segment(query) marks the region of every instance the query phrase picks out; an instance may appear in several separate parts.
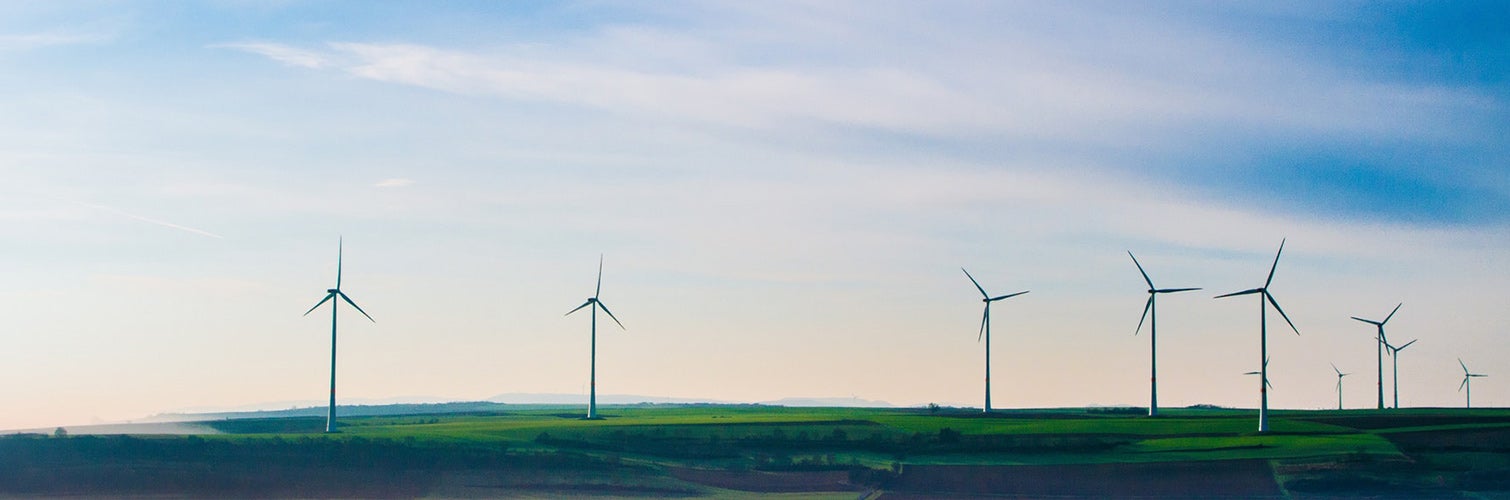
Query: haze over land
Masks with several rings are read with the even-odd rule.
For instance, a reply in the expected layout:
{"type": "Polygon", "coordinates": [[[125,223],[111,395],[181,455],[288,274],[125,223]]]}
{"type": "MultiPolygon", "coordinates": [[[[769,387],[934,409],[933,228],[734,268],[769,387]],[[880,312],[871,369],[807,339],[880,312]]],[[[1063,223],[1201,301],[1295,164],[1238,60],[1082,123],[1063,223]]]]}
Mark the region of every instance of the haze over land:
{"type": "Polygon", "coordinates": [[[1253,301],[1209,297],[1261,285],[1279,239],[1289,237],[1272,289],[1303,336],[1270,328],[1272,406],[1282,408],[1335,407],[1333,362],[1347,373],[1345,405],[1373,407],[1374,330],[1347,317],[1381,317],[1401,301],[1390,340],[1422,339],[1400,358],[1401,406],[1461,406],[1459,356],[1485,378],[1474,380],[1474,406],[1510,406],[1510,285],[1509,8],[1497,3],[1460,4],[898,3],[492,3],[248,2],[84,4],[0,4],[0,391],[0,429],[131,419],[178,408],[321,399],[328,389],[328,317],[300,317],[333,283],[337,236],[345,235],[344,290],[378,321],[342,311],[339,395],[370,400],[418,393],[465,401],[502,393],[585,393],[587,380],[587,318],[560,316],[591,294],[598,254],[606,254],[602,296],[629,330],[598,332],[599,392],[744,401],[844,394],[871,400],[981,404],[978,294],[958,269],[965,265],[991,293],[1033,292],[993,307],[993,404],[1004,408],[1147,402],[1147,338],[1132,335],[1146,287],[1124,251],[1132,250],[1159,285],[1206,288],[1160,300],[1160,404],[1256,406],[1257,322],[1253,301]]]}

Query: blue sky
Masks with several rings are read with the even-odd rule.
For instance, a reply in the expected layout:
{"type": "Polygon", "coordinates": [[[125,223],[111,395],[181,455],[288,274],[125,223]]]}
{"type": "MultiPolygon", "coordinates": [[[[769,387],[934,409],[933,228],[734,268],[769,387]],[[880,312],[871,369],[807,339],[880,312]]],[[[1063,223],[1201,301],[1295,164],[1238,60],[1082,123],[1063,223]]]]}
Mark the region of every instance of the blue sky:
{"type": "MultiPolygon", "coordinates": [[[[1346,317],[1378,315],[1405,301],[1390,330],[1421,341],[1401,358],[1404,404],[1459,405],[1457,356],[1484,372],[1507,365],[1510,193],[1507,106],[1510,9],[1496,3],[800,3],[228,2],[82,2],[0,5],[0,272],[0,328],[10,341],[0,356],[0,394],[16,408],[0,428],[125,419],[179,408],[322,399],[328,356],[323,320],[298,316],[330,286],[336,236],[346,237],[346,289],[379,323],[345,322],[341,356],[342,396],[478,399],[505,392],[584,392],[586,380],[586,321],[560,317],[590,292],[597,255],[607,254],[603,298],[631,329],[600,336],[601,391],[751,401],[792,396],[856,396],[902,403],[980,404],[981,346],[974,341],[978,301],[958,267],[967,266],[990,291],[1034,290],[995,310],[995,405],[1145,404],[1147,338],[1131,336],[1144,287],[1124,251],[1133,250],[1161,286],[1203,286],[1209,290],[1160,302],[1163,404],[1253,405],[1257,334],[1251,307],[1208,297],[1258,285],[1281,238],[1289,238],[1274,292],[1305,334],[1272,337],[1275,405],[1307,409],[1335,403],[1329,361],[1351,372],[1371,371],[1371,329],[1346,317]]],[[[1510,404],[1510,390],[1486,378],[1475,393],[1480,404],[1510,404]]],[[[1348,406],[1372,401],[1365,376],[1348,379],[1348,406]]]]}

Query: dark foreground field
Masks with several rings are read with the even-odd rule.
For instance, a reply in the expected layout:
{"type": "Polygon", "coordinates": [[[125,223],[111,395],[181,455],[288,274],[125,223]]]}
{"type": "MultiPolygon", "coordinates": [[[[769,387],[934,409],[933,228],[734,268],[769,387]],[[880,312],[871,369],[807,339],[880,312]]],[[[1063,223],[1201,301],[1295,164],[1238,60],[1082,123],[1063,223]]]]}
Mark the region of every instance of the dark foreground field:
{"type": "Polygon", "coordinates": [[[1255,434],[1252,412],[1225,410],[1177,410],[1155,420],[1127,413],[1075,410],[1020,410],[985,416],[971,412],[876,409],[807,409],[748,406],[612,407],[603,420],[585,421],[558,409],[531,408],[489,413],[351,418],[339,434],[322,435],[323,420],[315,418],[251,419],[208,422],[201,436],[11,436],[0,438],[0,497],[285,498],[470,498],[637,497],[732,498],[754,496],[806,498],[1075,498],[1130,497],[1324,498],[1329,497],[1510,498],[1510,410],[1438,410],[1277,412],[1269,434],[1255,434]]]}

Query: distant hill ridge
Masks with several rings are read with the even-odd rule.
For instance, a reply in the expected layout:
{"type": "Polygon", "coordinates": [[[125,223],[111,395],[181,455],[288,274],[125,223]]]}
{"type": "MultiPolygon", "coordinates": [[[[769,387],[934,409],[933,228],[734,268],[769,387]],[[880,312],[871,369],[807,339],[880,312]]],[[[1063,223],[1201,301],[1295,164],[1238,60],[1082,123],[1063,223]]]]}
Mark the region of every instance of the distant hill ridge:
{"type": "MultiPolygon", "coordinates": [[[[506,411],[519,405],[576,407],[586,405],[585,396],[577,394],[549,394],[506,393],[497,395],[482,401],[451,401],[338,405],[338,414],[342,416],[385,416],[506,411]]],[[[656,397],[633,395],[599,395],[599,403],[609,405],[647,405],[662,404],[685,405],[731,405],[748,404],[799,407],[855,407],[888,408],[897,406],[888,402],[851,397],[843,398],[811,398],[797,397],[751,403],[707,399],[656,397]]],[[[327,406],[311,404],[294,408],[220,411],[187,411],[158,414],[135,422],[166,422],[227,419],[304,417],[326,416],[327,406]]]]}

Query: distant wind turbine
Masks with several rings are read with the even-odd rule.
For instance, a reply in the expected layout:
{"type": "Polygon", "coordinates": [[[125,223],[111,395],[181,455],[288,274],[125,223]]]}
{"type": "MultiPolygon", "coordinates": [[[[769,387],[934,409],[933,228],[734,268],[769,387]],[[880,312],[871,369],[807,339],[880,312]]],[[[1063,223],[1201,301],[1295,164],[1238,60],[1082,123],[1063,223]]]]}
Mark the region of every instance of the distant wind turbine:
{"type": "Polygon", "coordinates": [[[1376,355],[1377,359],[1378,377],[1377,382],[1377,409],[1385,409],[1382,385],[1382,358],[1387,341],[1384,330],[1384,326],[1400,308],[1404,304],[1400,302],[1384,320],[1380,321],[1374,321],[1354,316],[1352,319],[1374,325],[1376,326],[1377,351],[1376,355]]]}
{"type": "MultiPolygon", "coordinates": [[[[336,359],[337,321],[338,303],[332,301],[331,385],[329,398],[326,433],[336,432],[336,359]]],[[[371,321],[376,322],[349,298],[340,288],[341,278],[343,246],[343,239],[338,239],[338,258],[337,279],[335,288],[328,289],[325,297],[314,306],[304,313],[305,316],[327,302],[338,297],[346,302],[371,321]]]]}
{"type": "Polygon", "coordinates": [[[627,330],[603,303],[598,299],[601,290],[603,258],[600,254],[600,263],[597,282],[594,295],[590,297],[581,305],[566,313],[567,316],[585,307],[592,306],[590,375],[589,403],[587,419],[598,419],[596,408],[595,364],[596,356],[596,310],[601,309],[622,329],[627,330]]]}
{"type": "Polygon", "coordinates": [[[1463,369],[1465,376],[1462,383],[1460,385],[1459,392],[1466,390],[1465,397],[1465,408],[1471,408],[1471,378],[1480,377],[1487,377],[1487,375],[1471,373],[1461,359],[1460,357],[1458,360],[1463,369]]]}
{"type": "MultiPolygon", "coordinates": [[[[1252,371],[1250,372],[1245,372],[1244,375],[1260,375],[1263,381],[1262,385],[1268,388],[1272,389],[1272,385],[1267,378],[1265,371],[1252,371]]],[[[1267,357],[1262,366],[1266,367],[1268,363],[1267,357]]]]}
{"type": "Polygon", "coordinates": [[[978,335],[978,343],[983,337],[985,344],[985,385],[984,412],[988,413],[992,411],[991,400],[990,377],[990,308],[992,302],[998,301],[1028,293],[1028,291],[1024,291],[995,297],[991,297],[978,282],[965,269],[961,268],[967,276],[983,296],[984,310],[980,331],[978,335]]]}
{"type": "Polygon", "coordinates": [[[1392,358],[1393,396],[1393,408],[1399,409],[1398,394],[1398,356],[1399,352],[1410,346],[1419,339],[1409,341],[1403,345],[1395,347],[1385,343],[1385,347],[1389,350],[1392,358]]]}
{"type": "Polygon", "coordinates": [[[1338,378],[1336,386],[1336,390],[1338,395],[1338,410],[1343,410],[1342,386],[1342,379],[1351,373],[1342,373],[1334,364],[1330,364],[1337,374],[1338,378]]]}
{"type": "Polygon", "coordinates": [[[1256,294],[1260,296],[1261,339],[1260,348],[1262,365],[1260,372],[1264,381],[1260,386],[1261,399],[1259,413],[1259,432],[1268,432],[1268,421],[1267,366],[1266,305],[1272,305],[1299,336],[1299,332],[1267,289],[1272,282],[1285,241],[1283,239],[1271,269],[1271,271],[1263,287],[1220,295],[1214,298],[1222,298],[1243,295],[1256,294]]]}
{"type": "Polygon", "coordinates": [[[1143,314],[1135,331],[1135,335],[1139,332],[1145,319],[1149,321],[1150,327],[1150,380],[1151,386],[1149,412],[1150,417],[1157,416],[1157,378],[1156,335],[1156,295],[1163,293],[1172,293],[1197,290],[1201,288],[1183,288],[1159,289],[1152,283],[1151,279],[1130,251],[1128,253],[1139,270],[1149,287],[1147,291],[1148,297],[1143,314]]]}

